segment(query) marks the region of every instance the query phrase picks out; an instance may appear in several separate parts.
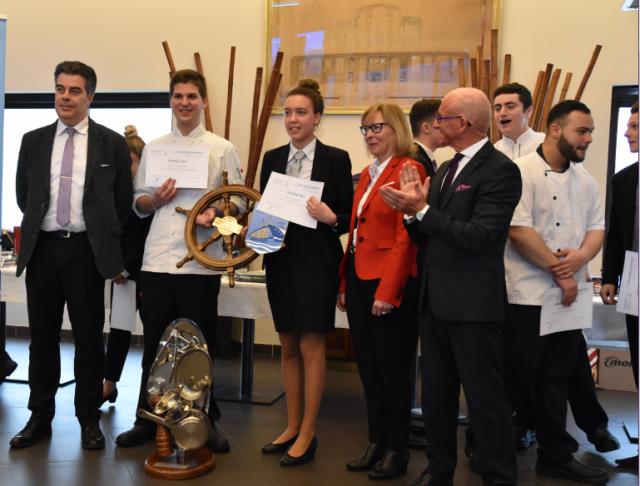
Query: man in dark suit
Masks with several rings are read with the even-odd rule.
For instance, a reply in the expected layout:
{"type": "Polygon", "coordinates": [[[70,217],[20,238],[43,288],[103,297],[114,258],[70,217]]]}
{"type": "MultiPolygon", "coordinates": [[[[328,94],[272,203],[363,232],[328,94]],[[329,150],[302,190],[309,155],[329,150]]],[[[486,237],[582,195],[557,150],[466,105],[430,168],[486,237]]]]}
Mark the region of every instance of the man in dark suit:
{"type": "MultiPolygon", "coordinates": [[[[602,285],[600,293],[603,303],[611,306],[616,303],[616,293],[623,270],[626,250],[638,252],[638,161],[617,173],[613,178],[612,187],[612,203],[608,223],[608,230],[604,252],[602,285]]],[[[633,371],[636,387],[638,386],[638,316],[626,315],[627,330],[633,371]]],[[[628,140],[631,152],[638,154],[638,102],[632,106],[631,113],[625,134],[628,140]]],[[[638,454],[634,456],[616,461],[620,466],[638,468],[638,454]]]]}
{"type": "Polygon", "coordinates": [[[503,385],[500,359],[499,326],[505,320],[506,297],[503,256],[511,217],[521,195],[521,180],[517,166],[492,146],[486,135],[490,125],[491,107],[488,99],[481,91],[473,88],[457,88],[442,100],[435,126],[442,133],[445,143],[458,152],[452,160],[444,163],[431,181],[422,184],[410,168],[403,169],[400,191],[385,187],[384,193],[388,203],[404,213],[407,218],[407,229],[415,239],[426,245],[426,263],[422,283],[420,326],[423,367],[423,408],[429,465],[414,485],[452,485],[457,456],[456,435],[460,383],[464,389],[477,440],[480,468],[484,484],[516,484],[516,464],[511,435],[511,412],[503,385]]]}
{"type": "Polygon", "coordinates": [[[412,105],[409,115],[410,124],[415,143],[414,152],[411,156],[424,166],[428,177],[434,177],[437,167],[433,153],[435,150],[444,146],[441,132],[434,127],[436,114],[440,105],[441,101],[437,99],[422,99],[412,105]]]}
{"type": "Polygon", "coordinates": [[[81,442],[84,449],[100,449],[104,447],[104,437],[99,427],[104,357],[102,334],[104,319],[104,279],[118,275],[123,269],[120,241],[121,228],[129,213],[132,199],[129,150],[123,137],[88,118],[88,111],[96,89],[96,74],[90,66],[76,61],[64,61],[55,68],[55,106],[58,122],[24,134],[19,154],[16,178],[17,203],[23,213],[21,247],[17,265],[18,277],[27,267],[26,282],[28,315],[31,338],[29,362],[30,408],[32,415],[25,428],[10,440],[13,448],[29,447],[51,434],[51,424],[55,411],[55,396],[60,376],[59,340],[64,306],[66,302],[75,342],[75,411],[81,426],[81,442]]]}

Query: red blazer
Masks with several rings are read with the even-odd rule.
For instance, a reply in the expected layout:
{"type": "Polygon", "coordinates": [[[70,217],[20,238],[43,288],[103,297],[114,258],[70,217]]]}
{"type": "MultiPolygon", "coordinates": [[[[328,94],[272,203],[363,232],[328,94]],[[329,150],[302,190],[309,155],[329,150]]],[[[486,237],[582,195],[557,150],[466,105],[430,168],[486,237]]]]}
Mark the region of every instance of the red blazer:
{"type": "MultiPolygon", "coordinates": [[[[355,273],[362,280],[380,279],[374,298],[399,307],[402,300],[405,284],[409,276],[416,276],[416,260],[417,248],[412,242],[403,224],[403,214],[391,208],[382,198],[378,191],[381,185],[394,181],[394,188],[399,188],[399,174],[405,161],[413,164],[418,170],[423,181],[426,176],[424,167],[408,157],[393,157],[388,163],[383,172],[376,181],[365,202],[358,222],[356,251],[354,255],[346,251],[340,265],[340,292],[346,292],[346,270],[349,257],[355,257],[355,273]]],[[[356,216],[358,207],[371,179],[368,168],[362,171],[358,185],[355,190],[351,216],[348,244],[352,244],[356,216]]]]}

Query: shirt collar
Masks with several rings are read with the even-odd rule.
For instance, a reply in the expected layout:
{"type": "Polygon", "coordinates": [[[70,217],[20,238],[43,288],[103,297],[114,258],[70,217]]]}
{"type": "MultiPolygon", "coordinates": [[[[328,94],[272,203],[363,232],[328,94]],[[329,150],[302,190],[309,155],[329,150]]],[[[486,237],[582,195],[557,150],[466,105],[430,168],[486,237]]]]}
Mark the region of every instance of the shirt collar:
{"type": "Polygon", "coordinates": [[[488,141],[488,137],[484,137],[484,138],[470,146],[469,146],[459,152],[464,155],[464,157],[468,160],[474,157],[480,150],[488,141]]]}
{"type": "Polygon", "coordinates": [[[177,126],[173,128],[172,134],[177,137],[180,138],[195,138],[200,136],[206,132],[205,127],[201,124],[200,123],[197,127],[188,134],[187,135],[183,135],[181,131],[179,130],[177,126]]]}
{"type": "Polygon", "coordinates": [[[389,157],[380,164],[376,158],[373,163],[369,165],[368,169],[370,176],[371,180],[376,179],[385,169],[388,163],[392,157],[389,157]]]}
{"type": "Polygon", "coordinates": [[[508,137],[503,137],[503,141],[512,146],[517,144],[520,145],[525,143],[533,137],[533,135],[536,133],[533,129],[529,128],[524,132],[515,140],[513,140],[508,137]]]}
{"type": "Polygon", "coordinates": [[[304,147],[302,149],[298,149],[294,146],[292,142],[290,142],[290,149],[289,154],[288,161],[292,160],[295,153],[301,150],[305,153],[306,158],[313,162],[316,145],[317,138],[316,140],[315,136],[312,141],[304,147]]]}
{"type": "Polygon", "coordinates": [[[429,158],[429,159],[433,161],[435,160],[434,156],[434,152],[425,145],[419,141],[418,140],[414,140],[414,142],[422,148],[425,152],[429,158]]]}
{"type": "MultiPolygon", "coordinates": [[[[83,135],[87,135],[88,131],[89,121],[88,115],[76,125],[72,127],[75,128],[76,132],[83,135]]],[[[61,135],[69,126],[65,124],[59,118],[58,120],[56,130],[56,136],[61,135]]]]}

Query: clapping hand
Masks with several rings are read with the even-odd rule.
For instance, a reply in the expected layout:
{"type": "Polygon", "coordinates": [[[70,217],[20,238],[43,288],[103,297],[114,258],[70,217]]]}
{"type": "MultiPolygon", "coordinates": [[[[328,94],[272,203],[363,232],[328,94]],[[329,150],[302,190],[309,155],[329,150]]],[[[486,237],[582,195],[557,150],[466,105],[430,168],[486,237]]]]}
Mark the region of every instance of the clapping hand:
{"type": "Polygon", "coordinates": [[[422,182],[417,168],[412,163],[405,163],[399,175],[399,181],[400,185],[399,189],[394,189],[391,184],[382,186],[379,191],[384,201],[395,210],[399,211],[408,216],[413,216],[425,207],[430,187],[430,178],[428,177],[422,182]]]}

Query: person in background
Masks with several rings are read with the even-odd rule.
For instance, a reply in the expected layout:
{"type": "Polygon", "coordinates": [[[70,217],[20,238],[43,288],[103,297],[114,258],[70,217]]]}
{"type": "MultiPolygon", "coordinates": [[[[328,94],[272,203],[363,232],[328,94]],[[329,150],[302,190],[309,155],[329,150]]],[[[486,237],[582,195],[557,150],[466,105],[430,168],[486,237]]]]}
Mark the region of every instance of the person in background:
{"type": "MultiPolygon", "coordinates": [[[[608,231],[604,250],[602,287],[600,293],[603,303],[610,306],[616,303],[615,298],[623,271],[626,251],[638,252],[638,160],[634,163],[619,172],[614,176],[612,186],[611,208],[608,221],[608,231]]],[[[626,322],[632,367],[636,388],[638,387],[638,316],[626,314],[626,322]]],[[[632,106],[625,136],[628,141],[631,153],[638,154],[638,102],[632,106]]],[[[615,460],[620,466],[638,469],[638,454],[632,457],[615,460]]]]}
{"type": "MultiPolygon", "coordinates": [[[[144,250],[145,241],[153,218],[140,218],[133,210],[124,228],[121,242],[124,265],[124,271],[112,280],[112,284],[119,285],[129,281],[136,282],[136,308],[141,309],[141,288],[139,282],[140,271],[144,250]]],[[[117,383],[121,377],[131,340],[131,330],[117,328],[119,323],[111,322],[105,358],[105,373],[103,385],[103,403],[107,401],[114,404],[118,395],[117,383]]],[[[124,134],[130,153],[132,179],[135,179],[145,143],[138,135],[135,125],[126,125],[124,134]]]]}
{"type": "Polygon", "coordinates": [[[426,171],[427,177],[433,177],[437,170],[437,166],[434,155],[435,150],[444,146],[443,143],[442,134],[434,126],[436,114],[440,105],[441,101],[437,99],[423,99],[414,103],[410,109],[409,118],[412,133],[414,140],[414,145],[412,153],[412,158],[422,164],[426,171]]]}
{"type": "Polygon", "coordinates": [[[287,407],[287,426],[281,434],[261,449],[264,454],[281,454],[280,464],[284,467],[301,465],[313,459],[317,447],[316,422],[325,384],[325,335],[334,329],[335,315],[335,303],[338,289],[338,266],[343,254],[339,236],[347,230],[353,195],[350,158],[347,152],[324,144],[316,138],[316,131],[324,109],[324,102],[317,82],[311,79],[301,79],[296,88],[288,92],[284,102],[284,126],[290,138],[289,144],[265,152],[261,172],[260,187],[263,192],[272,173],[276,172],[303,179],[324,182],[321,200],[311,197],[307,204],[307,211],[318,223],[315,229],[289,222],[282,250],[264,256],[267,281],[267,291],[275,326],[282,347],[281,364],[287,407]]]}
{"type": "Polygon", "coordinates": [[[409,125],[401,108],[394,104],[383,103],[370,106],[361,117],[361,129],[367,149],[375,160],[362,172],[354,197],[347,251],[341,263],[338,307],[347,313],[353,346],[366,399],[369,436],[369,442],[361,456],[346,465],[349,471],[368,471],[369,479],[389,479],[406,474],[409,457],[408,446],[410,422],[411,375],[410,370],[417,343],[417,323],[415,316],[416,280],[416,249],[404,227],[402,214],[384,202],[379,191],[384,186],[399,186],[399,173],[405,162],[415,168],[423,181],[427,174],[423,166],[410,158],[413,146],[409,125]]]}

